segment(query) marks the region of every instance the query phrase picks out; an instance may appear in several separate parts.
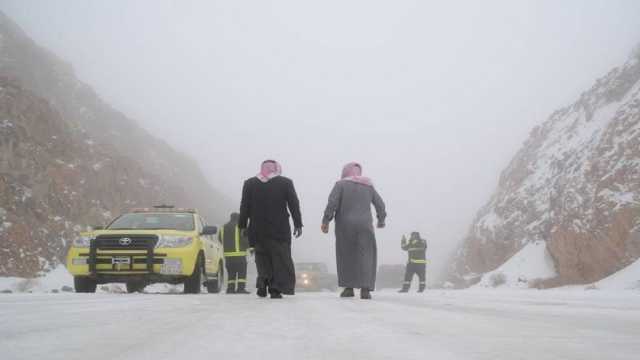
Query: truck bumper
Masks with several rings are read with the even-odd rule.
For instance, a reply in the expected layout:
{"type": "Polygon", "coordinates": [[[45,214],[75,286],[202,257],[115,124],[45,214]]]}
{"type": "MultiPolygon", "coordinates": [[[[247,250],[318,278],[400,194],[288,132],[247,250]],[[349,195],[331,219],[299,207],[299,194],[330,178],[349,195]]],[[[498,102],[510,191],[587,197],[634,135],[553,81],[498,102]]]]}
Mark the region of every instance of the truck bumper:
{"type": "Polygon", "coordinates": [[[88,248],[80,248],[72,247],[69,251],[67,257],[67,269],[73,276],[86,276],[98,279],[102,279],[106,282],[114,282],[127,281],[135,279],[145,279],[157,282],[178,282],[193,273],[199,250],[195,247],[175,248],[164,248],[141,250],[113,250],[105,251],[88,248]]]}

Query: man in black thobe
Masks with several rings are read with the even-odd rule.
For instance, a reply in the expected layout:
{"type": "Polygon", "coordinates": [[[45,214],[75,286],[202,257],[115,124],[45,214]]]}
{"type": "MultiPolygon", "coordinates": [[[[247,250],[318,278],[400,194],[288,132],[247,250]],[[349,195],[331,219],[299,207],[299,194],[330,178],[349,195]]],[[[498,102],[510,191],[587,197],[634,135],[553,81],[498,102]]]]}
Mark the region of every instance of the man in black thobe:
{"type": "Polygon", "coordinates": [[[294,225],[294,237],[299,237],[302,233],[302,223],[299,202],[292,180],[281,176],[281,167],[276,161],[268,160],[262,163],[260,174],[245,181],[243,188],[239,221],[239,229],[247,229],[250,246],[255,249],[255,257],[258,274],[257,285],[257,296],[264,297],[269,293],[272,298],[282,298],[281,294],[293,295],[296,279],[293,261],[291,257],[291,229],[289,219],[291,213],[294,225]]]}

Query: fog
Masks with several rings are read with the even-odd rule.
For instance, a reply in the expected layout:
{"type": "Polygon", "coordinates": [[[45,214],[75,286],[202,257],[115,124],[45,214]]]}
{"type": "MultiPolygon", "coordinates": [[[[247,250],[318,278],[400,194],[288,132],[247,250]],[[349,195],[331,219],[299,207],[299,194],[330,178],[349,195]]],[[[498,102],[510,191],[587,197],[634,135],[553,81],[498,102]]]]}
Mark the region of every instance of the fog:
{"type": "Polygon", "coordinates": [[[0,7],[39,43],[74,65],[78,77],[95,88],[100,96],[154,134],[196,159],[212,184],[238,205],[243,180],[256,174],[261,161],[270,157],[282,163],[284,175],[293,178],[302,203],[305,236],[293,242],[295,261],[319,260],[334,264],[334,238],[318,231],[329,191],[346,162],[359,161],[388,205],[388,228],[378,232],[379,263],[404,263],[406,256],[399,248],[401,234],[419,230],[429,241],[430,281],[465,234],[477,210],[489,199],[501,172],[534,125],[542,122],[554,110],[571,102],[609,69],[623,62],[640,38],[640,1],[441,1],[274,1],[16,1],[0,1],[0,7]]]}

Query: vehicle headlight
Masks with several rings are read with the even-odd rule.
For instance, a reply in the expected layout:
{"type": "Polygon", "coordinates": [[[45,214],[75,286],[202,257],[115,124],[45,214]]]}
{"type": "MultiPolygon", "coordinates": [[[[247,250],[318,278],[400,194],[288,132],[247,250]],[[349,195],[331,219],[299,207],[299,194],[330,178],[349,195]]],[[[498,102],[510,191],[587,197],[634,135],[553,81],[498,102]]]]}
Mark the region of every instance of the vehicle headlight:
{"type": "Polygon", "coordinates": [[[157,242],[156,248],[160,248],[164,247],[169,248],[183,247],[187,246],[191,244],[194,238],[187,236],[160,235],[158,243],[157,242]]]}
{"type": "Polygon", "coordinates": [[[79,237],[74,239],[73,242],[73,246],[76,247],[82,248],[86,248],[90,247],[90,243],[93,238],[88,236],[81,236],[79,237]]]}
{"type": "Polygon", "coordinates": [[[78,266],[81,265],[87,265],[87,259],[86,257],[82,257],[80,258],[73,258],[72,261],[72,265],[78,266]]]}

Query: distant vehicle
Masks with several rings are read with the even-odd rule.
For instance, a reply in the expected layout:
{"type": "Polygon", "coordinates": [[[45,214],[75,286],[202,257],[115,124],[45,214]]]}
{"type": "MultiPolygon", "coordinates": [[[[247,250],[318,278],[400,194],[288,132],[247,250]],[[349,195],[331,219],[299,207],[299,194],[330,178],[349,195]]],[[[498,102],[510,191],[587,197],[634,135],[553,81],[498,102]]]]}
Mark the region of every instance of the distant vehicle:
{"type": "Polygon", "coordinates": [[[406,265],[387,264],[379,265],[376,280],[376,288],[380,289],[389,288],[400,288],[403,283],[406,265]]]}
{"type": "Polygon", "coordinates": [[[295,264],[297,278],[296,285],[296,289],[302,291],[320,291],[324,289],[335,291],[338,289],[337,275],[329,273],[326,264],[322,263],[308,262],[310,263],[299,263],[295,264]]]}
{"type": "Polygon", "coordinates": [[[128,293],[143,291],[145,286],[154,283],[184,284],[184,293],[199,293],[203,284],[209,293],[219,293],[224,281],[223,250],[222,245],[214,235],[218,232],[216,226],[206,226],[204,221],[195,209],[179,209],[164,205],[152,208],[135,209],[118,217],[104,228],[81,234],[79,238],[75,239],[67,255],[67,268],[74,277],[75,292],[94,293],[98,284],[117,282],[125,282],[128,293]]]}

